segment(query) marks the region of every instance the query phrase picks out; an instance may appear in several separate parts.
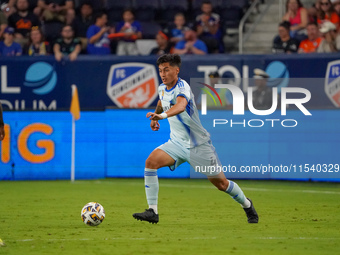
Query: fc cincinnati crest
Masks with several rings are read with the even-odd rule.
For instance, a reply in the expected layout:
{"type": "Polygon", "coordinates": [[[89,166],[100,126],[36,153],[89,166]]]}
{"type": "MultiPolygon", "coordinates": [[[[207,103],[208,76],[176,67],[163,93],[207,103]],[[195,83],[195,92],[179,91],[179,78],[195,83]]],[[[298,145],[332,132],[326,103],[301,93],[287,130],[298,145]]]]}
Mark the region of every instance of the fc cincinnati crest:
{"type": "Polygon", "coordinates": [[[158,89],[158,80],[156,70],[154,66],[150,64],[138,63],[125,63],[121,64],[112,65],[109,73],[107,87],[107,94],[114,103],[118,106],[122,108],[146,108],[155,100],[158,95],[157,91],[158,89]]]}
{"type": "Polygon", "coordinates": [[[340,107],[340,60],[336,60],[338,61],[333,61],[328,63],[325,80],[325,92],[326,94],[336,107],[340,107]]]}

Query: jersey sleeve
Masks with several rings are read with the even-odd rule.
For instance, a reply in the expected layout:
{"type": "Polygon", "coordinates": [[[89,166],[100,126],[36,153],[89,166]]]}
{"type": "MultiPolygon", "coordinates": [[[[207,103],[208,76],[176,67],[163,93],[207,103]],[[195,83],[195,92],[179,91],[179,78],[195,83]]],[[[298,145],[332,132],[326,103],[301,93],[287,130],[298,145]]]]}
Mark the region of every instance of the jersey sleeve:
{"type": "Polygon", "coordinates": [[[176,99],[179,96],[186,98],[187,101],[189,102],[191,98],[191,91],[190,87],[187,82],[186,83],[183,79],[177,86],[176,90],[175,91],[176,94],[175,95],[176,99]]]}

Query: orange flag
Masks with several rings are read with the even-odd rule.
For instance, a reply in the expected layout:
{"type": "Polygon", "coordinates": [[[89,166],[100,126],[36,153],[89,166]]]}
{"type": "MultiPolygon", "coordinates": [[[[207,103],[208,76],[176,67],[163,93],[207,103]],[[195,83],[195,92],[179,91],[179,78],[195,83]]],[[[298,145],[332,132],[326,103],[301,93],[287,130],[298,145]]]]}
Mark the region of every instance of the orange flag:
{"type": "Polygon", "coordinates": [[[81,119],[80,118],[80,111],[79,100],[77,87],[76,85],[72,85],[72,98],[71,102],[70,111],[74,119],[75,120],[81,119]]]}

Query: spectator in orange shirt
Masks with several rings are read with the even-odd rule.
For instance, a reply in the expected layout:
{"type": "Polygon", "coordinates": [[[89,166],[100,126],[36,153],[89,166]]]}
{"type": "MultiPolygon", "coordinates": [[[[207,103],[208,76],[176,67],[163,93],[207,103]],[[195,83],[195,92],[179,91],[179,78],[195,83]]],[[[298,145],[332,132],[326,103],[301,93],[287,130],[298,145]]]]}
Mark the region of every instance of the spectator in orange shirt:
{"type": "Polygon", "coordinates": [[[333,5],[330,0],[321,0],[320,2],[321,10],[319,11],[317,20],[318,24],[322,24],[323,22],[328,21],[332,22],[338,29],[339,27],[340,19],[338,15],[334,9],[333,5]]]}
{"type": "Polygon", "coordinates": [[[316,23],[309,23],[307,27],[307,32],[308,38],[304,40],[300,43],[298,53],[313,53],[317,51],[317,49],[322,41],[323,40],[322,37],[319,36],[319,32],[318,27],[316,23]]]}

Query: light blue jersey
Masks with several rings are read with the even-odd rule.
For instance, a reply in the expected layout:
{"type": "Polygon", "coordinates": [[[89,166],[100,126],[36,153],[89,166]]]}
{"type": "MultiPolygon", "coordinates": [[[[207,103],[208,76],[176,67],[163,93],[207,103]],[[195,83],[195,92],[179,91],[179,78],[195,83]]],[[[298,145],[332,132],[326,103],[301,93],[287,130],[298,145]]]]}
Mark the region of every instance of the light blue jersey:
{"type": "Polygon", "coordinates": [[[168,111],[172,106],[176,104],[178,95],[179,96],[185,97],[188,102],[187,106],[185,111],[175,116],[168,118],[171,133],[169,138],[174,142],[180,143],[183,147],[188,148],[192,148],[202,144],[210,140],[210,134],[205,130],[201,124],[199,117],[198,111],[196,105],[194,101],[194,97],[190,87],[186,81],[178,78],[177,84],[168,91],[165,84],[161,84],[158,89],[159,95],[164,112],[168,111]]]}

